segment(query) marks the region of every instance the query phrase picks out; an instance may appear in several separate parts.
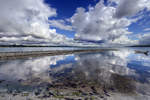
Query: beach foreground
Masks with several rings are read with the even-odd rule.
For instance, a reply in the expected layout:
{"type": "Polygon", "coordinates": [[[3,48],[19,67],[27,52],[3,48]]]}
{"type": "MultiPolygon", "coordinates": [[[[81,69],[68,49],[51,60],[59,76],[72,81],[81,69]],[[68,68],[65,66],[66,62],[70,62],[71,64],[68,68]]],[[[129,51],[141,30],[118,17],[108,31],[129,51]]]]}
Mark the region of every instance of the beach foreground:
{"type": "Polygon", "coordinates": [[[150,58],[148,54],[146,56],[143,52],[145,51],[136,52],[140,50],[138,50],[123,48],[121,49],[99,49],[81,50],[55,51],[21,52],[14,52],[2,53],[0,54],[1,58],[0,65],[0,100],[149,100],[150,98],[150,73],[149,64],[150,64],[149,60],[150,58]]]}

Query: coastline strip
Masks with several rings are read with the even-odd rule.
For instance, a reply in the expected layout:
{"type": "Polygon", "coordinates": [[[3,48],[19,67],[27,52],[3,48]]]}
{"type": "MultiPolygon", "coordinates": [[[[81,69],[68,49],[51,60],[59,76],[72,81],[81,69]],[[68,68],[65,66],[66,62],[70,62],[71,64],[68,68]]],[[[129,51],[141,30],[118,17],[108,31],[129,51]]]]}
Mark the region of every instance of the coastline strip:
{"type": "Polygon", "coordinates": [[[115,49],[85,49],[87,50],[83,49],[85,50],[63,50],[49,51],[33,51],[19,52],[1,52],[0,55],[0,60],[5,59],[15,59],[19,58],[32,57],[47,56],[63,55],[72,54],[79,53],[83,53],[98,52],[106,51],[113,50],[117,50],[115,49]]]}

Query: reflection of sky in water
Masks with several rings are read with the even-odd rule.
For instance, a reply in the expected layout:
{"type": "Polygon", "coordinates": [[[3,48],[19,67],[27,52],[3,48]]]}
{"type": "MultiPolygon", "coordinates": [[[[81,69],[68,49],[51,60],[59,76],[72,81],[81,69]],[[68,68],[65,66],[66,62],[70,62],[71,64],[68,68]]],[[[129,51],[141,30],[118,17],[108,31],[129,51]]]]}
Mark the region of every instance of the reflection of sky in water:
{"type": "Polygon", "coordinates": [[[61,80],[62,83],[66,81],[65,78],[71,76],[72,80],[76,78],[77,79],[81,81],[87,80],[90,81],[94,81],[101,85],[104,84],[110,86],[115,86],[117,83],[119,78],[123,78],[125,81],[130,79],[127,77],[136,79],[132,83],[131,79],[131,84],[132,84],[136,87],[135,92],[150,95],[150,83],[149,85],[150,79],[150,56],[147,56],[143,54],[138,54],[133,52],[135,51],[127,49],[123,49],[119,51],[109,51],[98,53],[88,53],[80,54],[64,55],[45,57],[37,58],[33,58],[21,60],[11,60],[1,61],[0,64],[0,79],[2,80],[15,81],[22,80],[24,84],[31,84],[33,83],[37,85],[37,84],[45,82],[49,82],[50,83],[58,79],[61,80]]]}
{"type": "Polygon", "coordinates": [[[128,61],[128,66],[130,69],[134,69],[135,71],[139,76],[139,80],[140,80],[144,82],[150,82],[150,56],[148,55],[149,56],[142,54],[133,54],[135,53],[131,54],[128,56],[129,62],[128,61]]]}
{"type": "Polygon", "coordinates": [[[48,72],[49,69],[50,71],[50,65],[56,65],[57,63],[57,61],[65,59],[65,56],[54,56],[50,57],[45,57],[37,58],[22,60],[12,60],[1,62],[0,67],[0,76],[1,76],[0,78],[15,80],[19,80],[20,79],[25,80],[33,76],[34,77],[42,74],[48,72]]]}
{"type": "Polygon", "coordinates": [[[63,64],[74,63],[75,62],[74,55],[69,55],[71,56],[67,56],[65,59],[57,61],[58,62],[54,65],[50,65],[50,68],[54,68],[59,67],[63,64]]]}

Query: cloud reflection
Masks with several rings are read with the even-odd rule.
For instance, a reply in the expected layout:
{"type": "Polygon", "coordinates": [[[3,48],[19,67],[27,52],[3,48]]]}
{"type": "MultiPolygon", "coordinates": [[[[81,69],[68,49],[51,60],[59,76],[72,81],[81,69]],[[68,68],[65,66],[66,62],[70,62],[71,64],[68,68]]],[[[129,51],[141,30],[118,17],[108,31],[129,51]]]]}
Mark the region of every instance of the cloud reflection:
{"type": "Polygon", "coordinates": [[[17,60],[2,62],[0,65],[0,79],[15,81],[18,80],[26,81],[30,80],[35,81],[33,80],[39,78],[40,80],[38,81],[46,80],[46,78],[49,82],[51,81],[48,73],[50,69],[50,65],[56,65],[57,63],[57,61],[62,60],[66,58],[66,56],[62,55],[60,56],[56,56],[46,57],[38,58],[23,60],[17,60]]]}
{"type": "Polygon", "coordinates": [[[138,68],[144,68],[145,64],[139,65],[138,66],[139,62],[133,67],[131,67],[130,63],[134,64],[133,60],[143,62],[147,61],[146,62],[148,63],[149,56],[145,57],[147,58],[142,57],[146,55],[138,54],[134,53],[134,51],[129,50],[125,49],[127,50],[111,51],[106,51],[99,53],[85,53],[73,55],[69,55],[65,56],[63,55],[46,57],[30,59],[22,60],[16,60],[1,62],[0,65],[0,79],[4,79],[10,81],[22,80],[21,81],[21,83],[27,85],[38,85],[43,83],[52,84],[50,85],[56,88],[63,88],[65,87],[70,88],[83,89],[85,92],[88,87],[88,90],[93,91],[94,89],[94,92],[102,94],[106,92],[111,92],[127,94],[139,94],[144,96],[145,95],[150,95],[150,86],[148,82],[143,82],[139,80],[143,77],[147,80],[150,80],[148,75],[150,74],[146,73],[143,74],[144,70],[142,69],[141,70],[142,74],[140,73],[138,68]]]}
{"type": "MultiPolygon", "coordinates": [[[[53,74],[53,70],[52,73],[52,75],[59,80],[56,81],[61,83],[61,86],[67,86],[79,88],[84,87],[88,85],[98,87],[104,89],[108,89],[108,91],[114,90],[114,89],[118,92],[122,93],[133,94],[133,93],[143,95],[149,95],[150,91],[149,84],[147,83],[141,83],[141,81],[135,78],[141,75],[140,73],[137,73],[137,69],[128,67],[129,62],[131,62],[131,59],[128,57],[134,53],[134,51],[128,50],[122,50],[120,51],[114,51],[106,52],[91,54],[80,54],[75,56],[76,63],[75,63],[71,65],[61,65],[59,69],[61,68],[62,69],[57,72],[56,70],[53,74]]],[[[138,56],[140,55],[134,54],[138,56]]],[[[144,60],[143,58],[142,63],[144,60]]]]}

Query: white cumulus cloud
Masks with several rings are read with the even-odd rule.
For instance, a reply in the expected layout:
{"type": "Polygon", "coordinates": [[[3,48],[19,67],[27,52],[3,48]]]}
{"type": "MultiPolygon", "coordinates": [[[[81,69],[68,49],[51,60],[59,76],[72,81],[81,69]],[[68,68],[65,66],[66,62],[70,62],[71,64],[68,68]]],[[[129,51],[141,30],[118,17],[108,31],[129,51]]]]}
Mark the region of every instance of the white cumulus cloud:
{"type": "Polygon", "coordinates": [[[64,20],[50,20],[49,22],[51,26],[64,30],[71,31],[73,30],[71,25],[66,25],[64,20]]]}
{"type": "Polygon", "coordinates": [[[129,31],[128,27],[133,23],[137,21],[138,19],[137,17],[133,18],[132,17],[139,13],[141,11],[145,9],[149,10],[150,6],[149,8],[150,1],[148,0],[109,0],[109,4],[107,5],[106,6],[103,2],[103,0],[101,0],[93,7],[90,6],[87,10],[83,8],[77,8],[76,13],[70,18],[73,27],[76,31],[76,33],[75,38],[80,39],[95,40],[99,41],[103,40],[105,44],[106,43],[116,43],[127,44],[131,43],[134,44],[138,42],[128,38],[128,34],[129,35],[133,33],[129,31]],[[116,6],[112,6],[112,2],[113,2],[117,5],[116,6]]]}
{"type": "Polygon", "coordinates": [[[65,40],[68,41],[68,37],[67,39],[65,36],[58,34],[57,34],[55,29],[51,29],[48,20],[49,17],[55,16],[57,15],[56,10],[57,9],[52,8],[46,4],[45,5],[44,0],[0,0],[0,21],[1,19],[0,26],[0,41],[7,42],[12,41],[16,42],[23,41],[34,41],[34,42],[43,40],[43,42],[65,42],[65,40]],[[55,41],[56,40],[58,41],[55,41]]]}
{"type": "Polygon", "coordinates": [[[76,38],[82,39],[97,40],[103,40],[108,42],[112,42],[119,38],[123,35],[129,34],[132,32],[129,32],[127,27],[131,24],[131,21],[126,18],[117,19],[113,17],[115,13],[116,9],[116,8],[110,6],[106,6],[101,2],[100,2],[94,7],[89,7],[88,11],[84,11],[86,10],[83,8],[78,8],[76,12],[73,16],[72,15],[71,21],[74,29],[75,27],[77,34],[76,33],[76,38]]]}
{"type": "Polygon", "coordinates": [[[148,0],[118,0],[117,4],[118,2],[118,5],[115,16],[118,18],[120,18],[126,16],[133,16],[139,12],[140,11],[144,10],[146,7],[149,11],[150,7],[149,4],[150,6],[150,1],[148,0]]]}
{"type": "Polygon", "coordinates": [[[141,35],[139,38],[139,44],[149,45],[150,43],[150,34],[148,32],[147,34],[141,35]]]}

